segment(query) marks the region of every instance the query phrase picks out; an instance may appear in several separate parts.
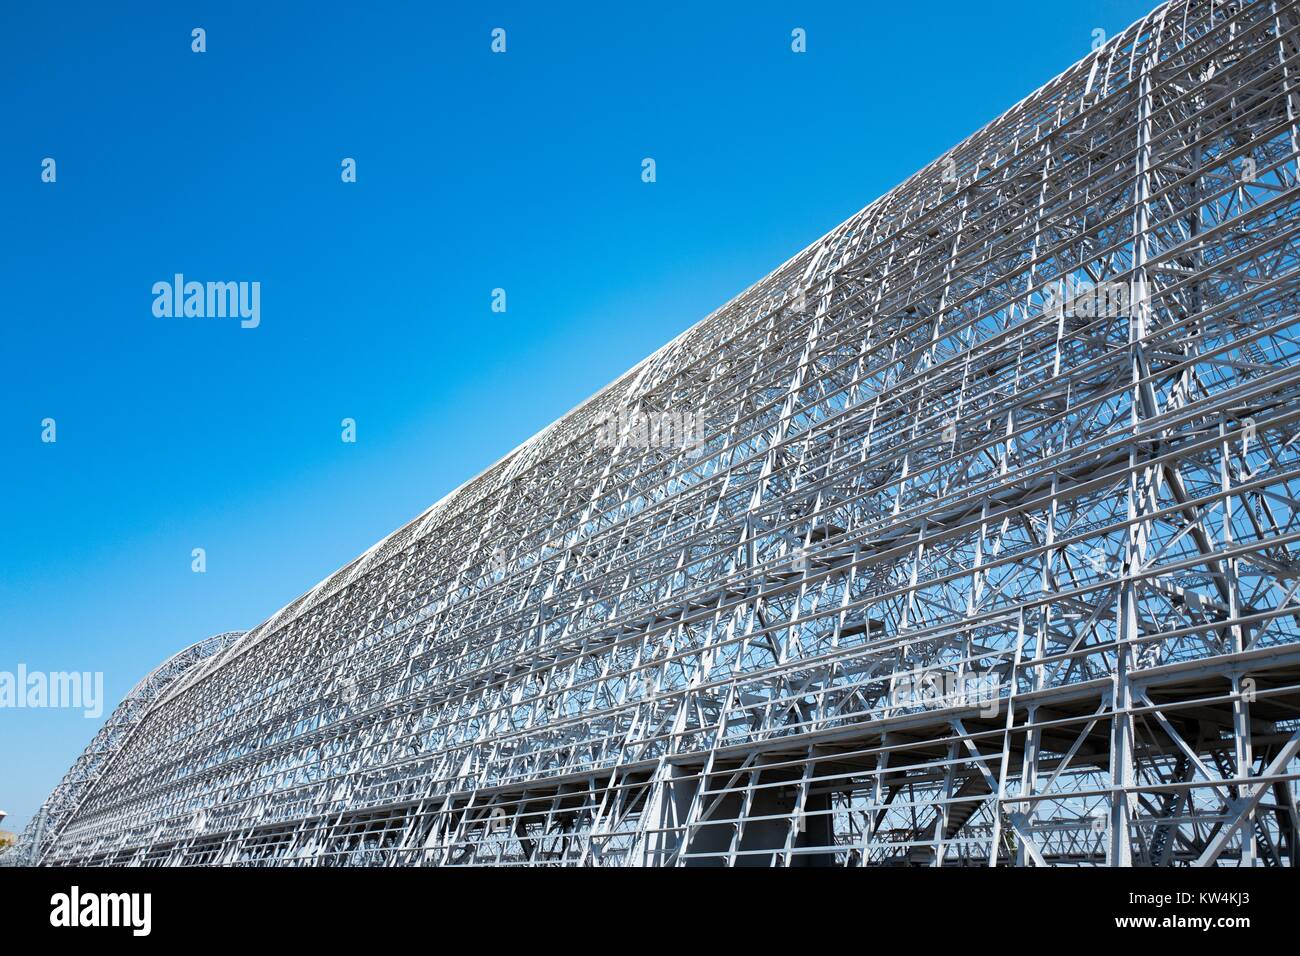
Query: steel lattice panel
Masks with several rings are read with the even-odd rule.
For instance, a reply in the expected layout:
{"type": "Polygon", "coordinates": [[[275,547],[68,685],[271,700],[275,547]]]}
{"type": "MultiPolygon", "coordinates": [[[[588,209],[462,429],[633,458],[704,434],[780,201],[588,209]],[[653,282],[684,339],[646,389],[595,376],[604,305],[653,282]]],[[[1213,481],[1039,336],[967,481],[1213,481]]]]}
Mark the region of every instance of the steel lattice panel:
{"type": "Polygon", "coordinates": [[[1300,425],[1297,295],[1297,4],[1194,2],[1166,4],[845,223],[274,617],[187,670],[155,697],[58,825],[26,838],[46,863],[189,864],[1295,864],[1300,654],[1300,425]],[[705,441],[693,449],[597,439],[610,415],[700,413],[705,441]]]}

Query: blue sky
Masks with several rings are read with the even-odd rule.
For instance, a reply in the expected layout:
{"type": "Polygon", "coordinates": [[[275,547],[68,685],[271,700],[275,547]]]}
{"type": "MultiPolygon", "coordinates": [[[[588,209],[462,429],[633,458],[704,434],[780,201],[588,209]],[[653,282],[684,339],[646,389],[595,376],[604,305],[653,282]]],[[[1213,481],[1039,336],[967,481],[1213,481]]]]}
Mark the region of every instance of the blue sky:
{"type": "MultiPolygon", "coordinates": [[[[928,4],[797,3],[582,5],[288,4],[7,4],[0,18],[5,147],[0,150],[0,268],[7,300],[0,361],[0,671],[103,671],[108,711],[141,676],[173,652],[215,632],[253,626],[1086,53],[1097,27],[1114,34],[1150,9],[1150,2],[935,2],[928,4]],[[234,319],[155,318],[151,286],[179,272],[194,280],[261,282],[261,325],[243,330],[234,319]],[[342,158],[356,158],[357,183],[340,182],[342,158]],[[507,53],[489,51],[492,28],[506,29],[507,53]],[[793,28],[807,30],[807,54],[790,52],[793,28]],[[340,441],[342,418],[356,419],[357,443],[340,441]],[[207,52],[191,52],[192,28],[207,30],[207,52]],[[57,443],[41,442],[43,418],[57,420],[57,443]],[[43,158],[56,159],[57,182],[40,182],[43,158]],[[641,182],[642,158],[656,159],[657,182],[641,182]],[[207,573],[191,572],[193,548],[206,549],[207,573]],[[507,312],[491,311],[492,289],[506,289],[507,312]]],[[[19,830],[100,726],[78,711],[0,709],[0,807],[19,830]]]]}

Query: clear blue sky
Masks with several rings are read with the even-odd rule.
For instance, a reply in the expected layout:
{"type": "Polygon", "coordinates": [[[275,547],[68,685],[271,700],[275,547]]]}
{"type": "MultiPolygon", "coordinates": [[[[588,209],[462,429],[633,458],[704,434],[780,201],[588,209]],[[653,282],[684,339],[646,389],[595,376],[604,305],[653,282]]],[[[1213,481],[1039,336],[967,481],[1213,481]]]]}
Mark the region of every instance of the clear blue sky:
{"type": "MultiPolygon", "coordinates": [[[[3,146],[0,150],[0,271],[6,300],[0,366],[0,669],[104,671],[108,711],[144,673],[175,651],[216,631],[252,627],[841,221],[1087,53],[1097,26],[1113,34],[1150,9],[1147,0],[898,3],[566,4],[6,3],[0,17],[3,146]],[[244,331],[232,320],[155,319],[151,286],[179,272],[193,279],[261,282],[261,327],[244,331]],[[491,28],[507,29],[507,54],[489,52],[491,28]],[[357,159],[358,182],[340,182],[341,158],[357,159]],[[343,417],[357,420],[357,444],[339,441],[343,417]],[[808,53],[790,52],[792,28],[807,30],[808,53]],[[191,573],[192,548],[206,548],[208,573],[191,573]],[[58,443],[40,442],[43,418],[57,419],[58,443]],[[42,158],[57,160],[57,183],[40,182],[42,158]],[[641,159],[656,159],[658,182],[641,183],[641,159]],[[191,53],[193,27],[207,29],[207,53],[191,53]],[[507,313],[490,311],[494,287],[507,290],[507,313]]],[[[74,710],[0,710],[0,806],[19,830],[100,726],[74,710]]]]}

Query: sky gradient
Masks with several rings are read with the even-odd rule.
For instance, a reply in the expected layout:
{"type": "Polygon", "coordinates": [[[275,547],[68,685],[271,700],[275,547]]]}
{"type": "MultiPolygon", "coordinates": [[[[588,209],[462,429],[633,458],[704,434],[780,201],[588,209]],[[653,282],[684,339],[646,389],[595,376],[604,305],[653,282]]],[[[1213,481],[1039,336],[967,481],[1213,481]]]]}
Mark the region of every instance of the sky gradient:
{"type": "MultiPolygon", "coordinates": [[[[0,363],[0,671],[103,671],[107,713],[144,674],[174,652],[215,632],[253,627],[859,209],[1088,53],[1097,27],[1112,35],[1149,10],[1150,2],[939,2],[926,5],[841,3],[659,4],[616,10],[516,3],[469,10],[414,4],[8,4],[0,16],[5,136],[0,155],[0,256],[8,305],[0,363]],[[243,330],[235,319],[155,318],[151,288],[178,273],[199,281],[259,281],[261,325],[243,330]],[[507,30],[507,53],[490,52],[492,28],[507,30]],[[790,51],[792,28],[807,30],[807,53],[790,51]],[[340,181],[342,158],[357,160],[357,182],[340,181]],[[57,443],[41,442],[42,419],[57,420],[57,443]],[[357,443],[341,442],[341,419],[356,420],[357,443]],[[206,29],[206,53],[191,52],[192,28],[206,29]],[[206,549],[207,573],[191,572],[193,548],[206,549]],[[56,159],[57,182],[41,182],[43,158],[56,159]],[[657,182],[641,182],[643,158],[656,159],[657,182]],[[507,312],[492,312],[492,289],[506,289],[507,312]]],[[[76,710],[0,710],[0,827],[19,830],[101,725],[76,710]]]]}

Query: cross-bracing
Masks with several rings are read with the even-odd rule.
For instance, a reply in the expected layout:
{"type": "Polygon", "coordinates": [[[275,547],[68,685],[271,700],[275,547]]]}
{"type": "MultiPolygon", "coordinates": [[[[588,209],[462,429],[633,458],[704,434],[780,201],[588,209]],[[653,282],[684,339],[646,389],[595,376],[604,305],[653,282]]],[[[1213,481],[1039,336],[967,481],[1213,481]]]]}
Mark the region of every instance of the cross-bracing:
{"type": "Polygon", "coordinates": [[[160,688],[46,832],[26,842],[45,863],[688,865],[1295,865],[1300,714],[1300,350],[1297,346],[1297,84],[1300,20],[1295,2],[1166,4],[842,225],[312,591],[160,688]],[[626,424],[674,415],[700,422],[699,440],[680,445],[626,424]]]}

